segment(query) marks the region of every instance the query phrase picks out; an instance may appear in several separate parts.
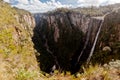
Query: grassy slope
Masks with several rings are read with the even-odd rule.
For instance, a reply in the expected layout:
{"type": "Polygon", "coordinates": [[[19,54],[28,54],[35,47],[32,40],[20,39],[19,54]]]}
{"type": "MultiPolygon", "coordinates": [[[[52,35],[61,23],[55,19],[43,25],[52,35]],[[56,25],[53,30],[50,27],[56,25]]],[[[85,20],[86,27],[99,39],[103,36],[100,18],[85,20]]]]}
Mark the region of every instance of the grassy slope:
{"type": "MultiPolygon", "coordinates": [[[[16,18],[16,16],[20,16],[20,12],[18,15],[18,13],[15,9],[11,8],[8,4],[1,1],[0,2],[0,65],[0,79],[3,80],[26,80],[26,77],[28,80],[32,80],[38,77],[33,77],[38,75],[39,68],[38,68],[36,59],[34,53],[33,45],[31,40],[29,31],[25,30],[22,24],[25,24],[25,21],[24,23],[20,23],[16,18]]],[[[22,19],[22,18],[23,17],[19,18],[22,19]]],[[[26,12],[25,14],[27,14],[26,12]]]]}
{"type": "Polygon", "coordinates": [[[98,65],[92,66],[91,65],[87,68],[84,68],[83,66],[84,73],[77,73],[76,76],[70,75],[69,71],[65,76],[64,73],[60,73],[62,74],[55,72],[55,74],[51,77],[48,79],[53,80],[119,80],[120,78],[120,60],[116,60],[118,61],[112,61],[108,64],[106,64],[103,66],[98,65]]]}

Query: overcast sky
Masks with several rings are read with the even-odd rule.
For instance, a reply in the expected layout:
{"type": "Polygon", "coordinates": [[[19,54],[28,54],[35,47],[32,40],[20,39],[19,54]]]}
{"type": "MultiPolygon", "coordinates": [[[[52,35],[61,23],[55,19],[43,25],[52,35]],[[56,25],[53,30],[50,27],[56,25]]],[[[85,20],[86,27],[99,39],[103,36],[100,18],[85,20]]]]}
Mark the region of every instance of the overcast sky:
{"type": "Polygon", "coordinates": [[[3,0],[9,3],[13,6],[15,6],[19,8],[27,10],[33,13],[42,12],[40,13],[52,10],[56,8],[65,7],[69,8],[74,7],[81,7],[86,6],[84,7],[90,6],[94,6],[105,5],[117,3],[120,3],[120,0],[3,0]]]}

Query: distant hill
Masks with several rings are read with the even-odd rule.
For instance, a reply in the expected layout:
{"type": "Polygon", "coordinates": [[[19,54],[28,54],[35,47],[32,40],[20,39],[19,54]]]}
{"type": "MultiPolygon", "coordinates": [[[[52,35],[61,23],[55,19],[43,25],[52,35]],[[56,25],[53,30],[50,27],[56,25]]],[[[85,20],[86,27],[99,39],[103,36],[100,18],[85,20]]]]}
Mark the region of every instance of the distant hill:
{"type": "Polygon", "coordinates": [[[48,11],[47,13],[53,13],[66,12],[75,12],[89,16],[93,17],[94,15],[94,17],[97,16],[102,16],[109,12],[111,12],[113,10],[118,8],[119,6],[120,8],[120,3],[118,3],[114,4],[105,6],[101,6],[97,7],[96,6],[86,7],[81,7],[69,9],[70,8],[58,8],[52,11],[48,11]]]}
{"type": "Polygon", "coordinates": [[[101,16],[107,13],[108,12],[109,12],[119,7],[120,7],[120,3],[116,3],[118,4],[115,4],[104,6],[97,7],[93,6],[87,8],[87,7],[80,8],[82,7],[71,9],[74,11],[81,12],[79,13],[85,14],[91,16],[101,16]]]}

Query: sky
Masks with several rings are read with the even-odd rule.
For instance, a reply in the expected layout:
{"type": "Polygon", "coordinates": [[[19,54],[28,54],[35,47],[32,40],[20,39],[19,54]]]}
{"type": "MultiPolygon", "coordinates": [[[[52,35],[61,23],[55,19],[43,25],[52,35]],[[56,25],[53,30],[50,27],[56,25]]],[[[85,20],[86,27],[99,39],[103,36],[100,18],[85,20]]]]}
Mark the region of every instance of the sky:
{"type": "Polygon", "coordinates": [[[18,7],[18,8],[27,10],[31,12],[32,13],[41,13],[53,10],[57,8],[65,7],[66,8],[72,8],[81,7],[96,6],[105,5],[117,3],[120,3],[120,0],[4,0],[4,1],[9,3],[13,6],[18,7]]]}

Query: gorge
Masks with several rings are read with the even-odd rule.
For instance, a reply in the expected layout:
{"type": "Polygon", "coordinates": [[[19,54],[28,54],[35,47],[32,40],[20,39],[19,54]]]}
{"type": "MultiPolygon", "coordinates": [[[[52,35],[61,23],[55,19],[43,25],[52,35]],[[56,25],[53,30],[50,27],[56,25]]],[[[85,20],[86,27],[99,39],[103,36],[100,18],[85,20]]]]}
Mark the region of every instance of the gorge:
{"type": "Polygon", "coordinates": [[[34,29],[34,35],[32,39],[33,39],[34,47],[40,54],[37,57],[39,63],[40,61],[40,66],[41,70],[42,70],[49,73],[54,65],[55,66],[57,67],[55,68],[61,71],[70,71],[73,73],[77,72],[83,64],[84,64],[90,61],[92,55],[93,55],[92,60],[95,62],[99,62],[102,64],[111,60],[112,59],[118,59],[120,58],[119,53],[119,47],[118,47],[114,45],[119,44],[119,42],[120,34],[115,32],[117,29],[119,33],[120,27],[119,24],[120,21],[119,14],[120,9],[116,9],[112,11],[107,13],[100,17],[98,15],[97,17],[81,14],[79,12],[68,10],[58,11],[46,13],[40,14],[42,13],[34,14],[34,15],[36,22],[36,26],[34,29]],[[113,50],[101,50],[106,47],[107,47],[113,50]],[[108,57],[108,59],[104,59],[104,57],[108,57]],[[114,23],[113,21],[112,19],[114,19],[114,23]]]}
{"type": "Polygon", "coordinates": [[[105,6],[97,8],[96,7],[86,8],[67,9],[65,8],[56,9],[56,10],[44,13],[40,13],[32,14],[29,12],[22,9],[19,9],[15,7],[12,7],[7,3],[0,0],[0,65],[1,63],[0,70],[0,79],[3,80],[48,80],[50,77],[50,80],[72,80],[76,79],[76,78],[80,80],[87,79],[89,80],[98,79],[102,80],[109,76],[112,80],[119,80],[120,78],[119,74],[120,68],[120,39],[120,13],[119,4],[109,6],[105,6]],[[95,67],[90,67],[93,65],[95,67]],[[96,63],[98,66],[96,67],[96,63]],[[107,67],[105,65],[106,63],[107,67]]]}

